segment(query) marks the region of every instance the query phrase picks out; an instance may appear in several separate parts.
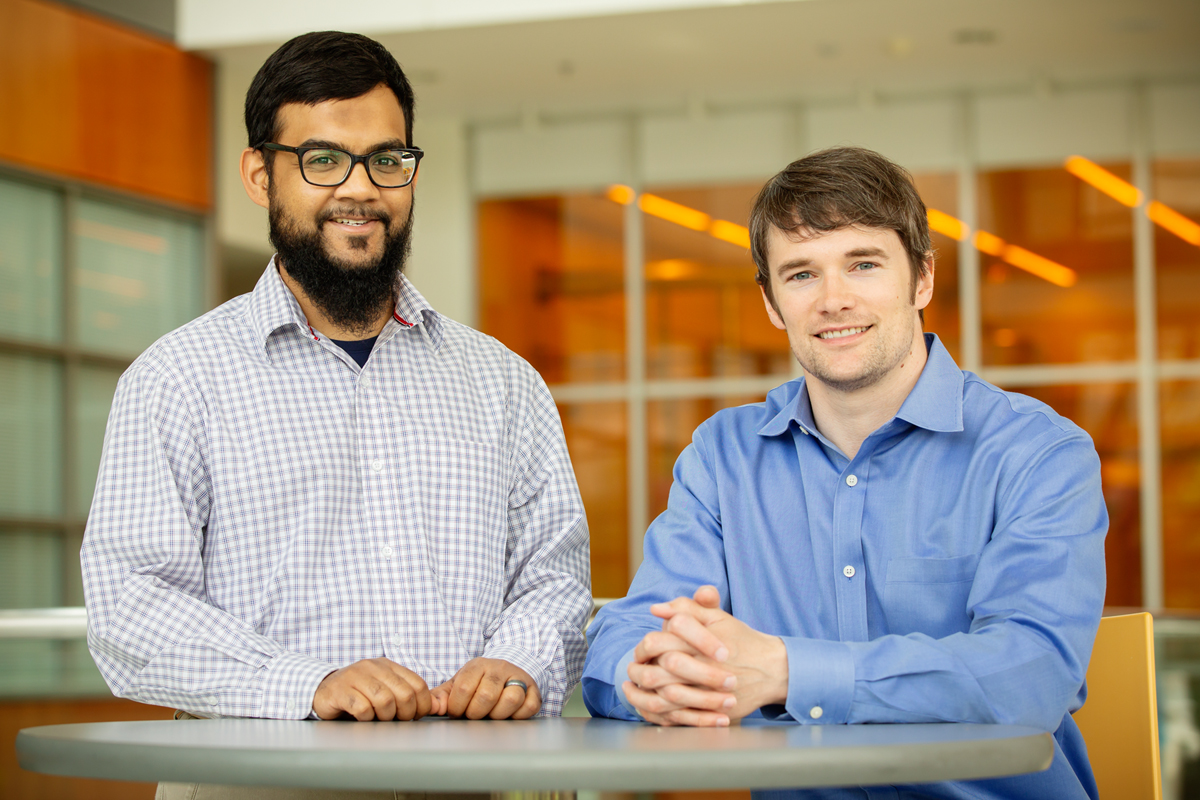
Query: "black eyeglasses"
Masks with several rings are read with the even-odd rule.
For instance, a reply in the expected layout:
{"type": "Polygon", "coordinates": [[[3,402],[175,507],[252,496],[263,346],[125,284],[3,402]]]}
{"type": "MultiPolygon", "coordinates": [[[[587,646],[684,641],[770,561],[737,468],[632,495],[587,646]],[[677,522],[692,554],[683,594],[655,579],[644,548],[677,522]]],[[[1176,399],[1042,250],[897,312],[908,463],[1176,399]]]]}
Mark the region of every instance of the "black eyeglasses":
{"type": "Polygon", "coordinates": [[[371,183],[380,188],[399,188],[409,185],[415,176],[423,151],[418,148],[397,148],[376,151],[365,155],[356,155],[340,149],[324,147],[292,147],[265,141],[256,148],[293,153],[297,156],[303,179],[314,186],[335,187],[345,182],[356,164],[363,163],[371,183]]]}

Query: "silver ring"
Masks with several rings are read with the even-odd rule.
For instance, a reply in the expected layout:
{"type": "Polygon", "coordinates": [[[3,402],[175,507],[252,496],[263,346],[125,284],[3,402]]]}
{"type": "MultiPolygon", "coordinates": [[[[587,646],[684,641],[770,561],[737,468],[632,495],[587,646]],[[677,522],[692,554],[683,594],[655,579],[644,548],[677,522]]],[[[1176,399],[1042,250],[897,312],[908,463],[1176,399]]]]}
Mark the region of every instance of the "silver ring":
{"type": "Polygon", "coordinates": [[[523,681],[516,679],[511,679],[506,681],[504,685],[505,689],[511,686],[516,686],[521,688],[523,692],[528,693],[528,688],[527,684],[523,681]]]}

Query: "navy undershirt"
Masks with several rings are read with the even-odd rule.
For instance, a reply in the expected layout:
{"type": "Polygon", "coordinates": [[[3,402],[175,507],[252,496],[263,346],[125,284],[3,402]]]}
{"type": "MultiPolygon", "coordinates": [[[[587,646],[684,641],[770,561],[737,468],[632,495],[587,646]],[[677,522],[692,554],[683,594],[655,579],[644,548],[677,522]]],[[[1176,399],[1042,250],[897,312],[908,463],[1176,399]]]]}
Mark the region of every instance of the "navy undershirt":
{"type": "Polygon", "coordinates": [[[376,336],[368,339],[349,341],[329,340],[340,347],[356,361],[360,367],[364,367],[373,348],[378,337],[376,336]]]}

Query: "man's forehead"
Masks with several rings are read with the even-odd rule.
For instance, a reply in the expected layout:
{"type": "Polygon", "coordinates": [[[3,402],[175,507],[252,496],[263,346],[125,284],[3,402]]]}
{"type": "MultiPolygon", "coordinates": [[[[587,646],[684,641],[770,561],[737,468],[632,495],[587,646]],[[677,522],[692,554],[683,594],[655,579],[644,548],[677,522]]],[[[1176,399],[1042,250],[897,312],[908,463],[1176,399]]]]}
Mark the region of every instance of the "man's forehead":
{"type": "Polygon", "coordinates": [[[855,223],[840,226],[827,230],[821,230],[806,226],[801,223],[790,229],[783,229],[773,225],[769,226],[768,242],[800,244],[817,241],[846,232],[862,234],[864,238],[869,238],[881,242],[888,241],[902,248],[903,244],[898,233],[891,228],[867,226],[855,223]]]}
{"type": "Polygon", "coordinates": [[[294,145],[305,140],[319,140],[336,141],[350,136],[378,141],[394,139],[406,140],[406,120],[404,112],[394,93],[385,85],[381,85],[364,94],[349,98],[337,98],[311,103],[294,102],[281,105],[276,114],[277,136],[281,139],[296,139],[285,143],[294,145]]]}

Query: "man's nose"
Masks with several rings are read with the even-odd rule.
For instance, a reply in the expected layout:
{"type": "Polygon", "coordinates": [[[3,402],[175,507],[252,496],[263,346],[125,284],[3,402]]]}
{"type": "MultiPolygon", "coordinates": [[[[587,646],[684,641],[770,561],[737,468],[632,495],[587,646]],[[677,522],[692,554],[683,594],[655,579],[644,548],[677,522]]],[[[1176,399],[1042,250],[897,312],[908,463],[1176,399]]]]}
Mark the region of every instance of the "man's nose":
{"type": "Polygon", "coordinates": [[[829,312],[837,312],[854,306],[856,299],[849,281],[846,276],[837,271],[824,276],[820,289],[820,298],[821,310],[829,312]]]}
{"type": "Polygon", "coordinates": [[[378,196],[379,190],[371,181],[365,163],[360,162],[353,165],[352,169],[344,182],[337,187],[335,196],[351,199],[367,199],[378,196]]]}

